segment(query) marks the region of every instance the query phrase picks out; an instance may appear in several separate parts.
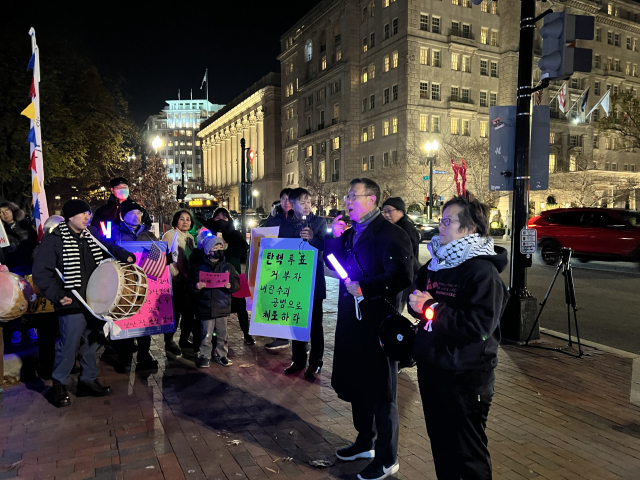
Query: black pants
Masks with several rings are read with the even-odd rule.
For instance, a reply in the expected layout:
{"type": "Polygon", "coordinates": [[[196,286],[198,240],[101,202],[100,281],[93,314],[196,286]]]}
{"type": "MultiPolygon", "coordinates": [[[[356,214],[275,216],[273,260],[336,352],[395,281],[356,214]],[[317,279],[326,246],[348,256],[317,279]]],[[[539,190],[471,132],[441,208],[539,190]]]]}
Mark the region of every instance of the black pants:
{"type": "MultiPolygon", "coordinates": [[[[179,342],[186,343],[192,333],[193,335],[194,350],[198,350],[200,343],[200,323],[195,321],[193,312],[190,307],[186,292],[181,288],[177,288],[172,299],[173,301],[174,318],[176,329],[180,327],[180,337],[179,342]]],[[[166,333],[164,337],[166,344],[172,342],[174,337],[174,333],[166,333]]]]}
{"type": "MultiPolygon", "coordinates": [[[[311,348],[309,358],[309,364],[316,366],[323,366],[322,360],[324,351],[323,316],[323,299],[318,299],[313,301],[310,335],[311,348]]],[[[293,340],[292,345],[292,360],[297,363],[306,364],[307,358],[306,347],[307,349],[307,342],[293,340]]]]}
{"type": "Polygon", "coordinates": [[[356,444],[370,450],[375,444],[375,460],[387,467],[395,463],[397,459],[399,428],[399,419],[397,402],[394,398],[394,402],[376,404],[365,401],[352,402],[352,413],[354,426],[358,433],[356,444]]]}
{"type": "Polygon", "coordinates": [[[238,318],[240,329],[246,336],[249,332],[249,317],[246,306],[246,298],[240,298],[232,297],[231,306],[231,313],[236,313],[238,318]]]}
{"type": "Polygon", "coordinates": [[[490,480],[493,476],[490,456],[487,446],[488,442],[485,429],[494,389],[494,371],[472,371],[456,375],[452,372],[445,371],[418,364],[418,379],[428,434],[430,438],[433,457],[438,480],[490,480]]]}

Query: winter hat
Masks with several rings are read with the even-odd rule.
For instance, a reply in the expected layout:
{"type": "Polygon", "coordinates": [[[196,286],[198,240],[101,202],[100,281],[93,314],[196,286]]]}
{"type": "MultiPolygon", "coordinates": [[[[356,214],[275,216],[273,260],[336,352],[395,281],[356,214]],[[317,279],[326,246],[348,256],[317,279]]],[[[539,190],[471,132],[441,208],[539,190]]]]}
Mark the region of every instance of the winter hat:
{"type": "Polygon", "coordinates": [[[120,214],[123,219],[129,211],[138,210],[144,213],[145,209],[140,205],[134,201],[129,199],[123,201],[120,206],[120,214]]]}
{"type": "Polygon", "coordinates": [[[383,203],[382,207],[386,206],[387,205],[391,206],[403,212],[404,213],[406,213],[406,209],[405,202],[399,197],[390,197],[383,203]]]}
{"type": "Polygon", "coordinates": [[[206,256],[206,254],[217,244],[221,244],[224,248],[224,243],[222,239],[216,236],[209,236],[211,237],[206,237],[203,242],[203,250],[206,256]]]}
{"type": "Polygon", "coordinates": [[[91,208],[89,204],[83,200],[77,199],[72,199],[65,203],[62,210],[63,212],[64,219],[67,220],[76,215],[86,212],[90,212],[91,208]]]}
{"type": "Polygon", "coordinates": [[[110,180],[110,184],[111,188],[115,188],[117,186],[121,184],[124,184],[129,185],[129,181],[126,179],[122,177],[116,177],[110,180]]]}

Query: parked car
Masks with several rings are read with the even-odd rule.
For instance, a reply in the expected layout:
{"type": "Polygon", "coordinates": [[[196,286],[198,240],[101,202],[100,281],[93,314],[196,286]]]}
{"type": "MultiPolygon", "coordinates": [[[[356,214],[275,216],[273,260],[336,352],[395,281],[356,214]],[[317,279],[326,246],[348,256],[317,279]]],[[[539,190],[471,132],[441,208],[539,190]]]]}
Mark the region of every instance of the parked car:
{"type": "Polygon", "coordinates": [[[574,250],[573,256],[582,261],[594,260],[615,261],[627,261],[640,262],[640,212],[621,209],[597,208],[569,208],[544,211],[540,216],[529,219],[529,229],[535,227],[543,261],[551,266],[557,264],[560,258],[560,249],[565,246],[574,250]]]}
{"type": "Polygon", "coordinates": [[[420,235],[420,241],[429,241],[435,235],[439,234],[439,223],[435,220],[429,220],[427,216],[421,215],[416,215],[410,214],[409,217],[414,223],[420,235]]]}

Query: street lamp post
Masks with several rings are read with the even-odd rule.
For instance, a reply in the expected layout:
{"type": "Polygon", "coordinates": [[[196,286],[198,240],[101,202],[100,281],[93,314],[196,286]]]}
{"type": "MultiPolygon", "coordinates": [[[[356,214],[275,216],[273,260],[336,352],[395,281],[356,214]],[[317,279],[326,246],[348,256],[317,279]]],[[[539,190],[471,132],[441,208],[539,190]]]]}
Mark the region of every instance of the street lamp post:
{"type": "Polygon", "coordinates": [[[435,140],[432,142],[427,142],[424,147],[427,153],[427,159],[429,163],[429,193],[428,214],[428,218],[430,222],[432,220],[433,202],[433,163],[436,158],[437,151],[439,147],[439,143],[435,140]]]}

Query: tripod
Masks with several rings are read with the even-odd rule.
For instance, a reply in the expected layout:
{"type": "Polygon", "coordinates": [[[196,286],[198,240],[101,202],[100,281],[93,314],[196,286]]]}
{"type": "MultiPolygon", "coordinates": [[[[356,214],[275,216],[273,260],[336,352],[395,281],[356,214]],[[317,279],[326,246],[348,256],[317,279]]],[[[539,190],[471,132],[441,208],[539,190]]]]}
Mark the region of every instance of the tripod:
{"type": "Polygon", "coordinates": [[[565,301],[567,308],[568,340],[568,347],[572,347],[571,324],[571,309],[573,309],[573,313],[578,349],[578,356],[563,350],[566,347],[556,348],[551,348],[536,346],[534,347],[558,351],[565,354],[579,358],[583,355],[578,328],[577,313],[577,309],[572,269],[571,263],[572,249],[568,248],[561,248],[561,260],[558,265],[550,285],[543,300],[540,305],[540,309],[530,333],[525,343],[528,346],[533,333],[549,297],[550,293],[559,274],[561,271],[564,278],[565,301]]]}

